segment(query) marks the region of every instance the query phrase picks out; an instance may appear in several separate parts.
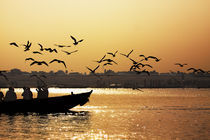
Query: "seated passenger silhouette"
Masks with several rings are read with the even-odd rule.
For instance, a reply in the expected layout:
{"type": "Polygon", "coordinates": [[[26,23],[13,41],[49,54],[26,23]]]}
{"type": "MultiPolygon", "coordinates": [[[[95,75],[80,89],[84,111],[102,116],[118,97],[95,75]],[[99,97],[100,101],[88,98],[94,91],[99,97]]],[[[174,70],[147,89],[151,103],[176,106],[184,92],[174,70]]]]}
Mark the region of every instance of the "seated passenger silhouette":
{"type": "Polygon", "coordinates": [[[5,101],[15,101],[17,98],[17,96],[15,92],[14,93],[14,88],[13,87],[9,87],[9,89],[6,93],[4,100],[5,101]]]}
{"type": "Polygon", "coordinates": [[[47,87],[39,87],[35,90],[37,90],[37,98],[40,99],[48,98],[49,92],[47,87]]]}
{"type": "Polygon", "coordinates": [[[39,85],[36,90],[37,92],[37,98],[39,99],[43,99],[43,91],[41,87],[39,85]]]}
{"type": "Polygon", "coordinates": [[[48,98],[49,94],[48,88],[46,86],[42,88],[44,89],[43,90],[44,98],[48,98]]]}
{"type": "Polygon", "coordinates": [[[33,99],[33,95],[29,87],[25,87],[23,88],[24,92],[22,94],[24,100],[32,100],[33,99]]]}
{"type": "Polygon", "coordinates": [[[0,91],[0,102],[2,102],[4,98],[4,95],[2,91],[0,91]]]}

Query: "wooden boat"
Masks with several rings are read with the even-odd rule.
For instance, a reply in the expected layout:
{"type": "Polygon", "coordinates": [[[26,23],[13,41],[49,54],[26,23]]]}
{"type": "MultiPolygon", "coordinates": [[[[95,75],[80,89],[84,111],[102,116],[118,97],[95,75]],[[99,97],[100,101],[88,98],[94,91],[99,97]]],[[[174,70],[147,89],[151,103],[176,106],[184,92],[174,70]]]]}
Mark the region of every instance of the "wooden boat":
{"type": "Polygon", "coordinates": [[[82,106],[83,105],[89,101],[89,98],[92,92],[92,89],[91,91],[84,93],[69,95],[55,97],[51,97],[44,99],[37,99],[27,100],[19,99],[15,101],[6,102],[4,101],[0,103],[0,113],[16,113],[33,112],[42,113],[61,112],[68,112],[69,110],[70,109],[78,105],[82,106]]]}

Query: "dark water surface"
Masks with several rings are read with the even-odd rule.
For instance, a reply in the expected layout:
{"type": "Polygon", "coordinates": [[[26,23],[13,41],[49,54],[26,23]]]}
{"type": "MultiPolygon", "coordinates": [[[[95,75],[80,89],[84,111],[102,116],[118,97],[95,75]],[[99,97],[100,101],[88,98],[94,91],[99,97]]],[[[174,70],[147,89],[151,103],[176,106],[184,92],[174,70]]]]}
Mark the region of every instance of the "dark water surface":
{"type": "MultiPolygon", "coordinates": [[[[66,115],[61,113],[53,114],[38,114],[34,113],[26,114],[0,114],[0,139],[138,139],[160,139],[158,140],[168,139],[189,140],[194,139],[205,140],[210,139],[210,89],[143,89],[143,92],[141,91],[129,89],[93,89],[94,91],[90,98],[90,102],[85,105],[85,106],[73,108],[74,113],[70,113],[66,115]]],[[[91,90],[89,89],[57,89],[51,88],[50,91],[51,96],[63,95],[74,91],[75,94],[91,90]]],[[[20,93],[23,91],[20,89],[14,89],[18,93],[18,97],[21,98],[20,93]]],[[[32,90],[35,94],[35,89],[32,90]]],[[[6,89],[3,89],[4,93],[6,89]]]]}

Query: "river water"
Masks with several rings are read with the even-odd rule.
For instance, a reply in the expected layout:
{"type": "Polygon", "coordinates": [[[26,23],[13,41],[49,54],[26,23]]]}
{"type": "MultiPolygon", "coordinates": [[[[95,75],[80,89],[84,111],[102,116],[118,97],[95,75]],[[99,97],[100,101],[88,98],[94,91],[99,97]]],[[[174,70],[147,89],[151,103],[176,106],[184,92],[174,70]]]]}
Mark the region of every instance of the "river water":
{"type": "MultiPolygon", "coordinates": [[[[93,89],[93,92],[90,98],[90,102],[83,106],[79,106],[72,109],[73,113],[65,114],[61,113],[51,114],[38,114],[34,113],[26,114],[0,114],[0,139],[71,139],[95,139],[99,140],[110,139],[125,139],[148,140],[152,139],[157,140],[171,140],[190,140],[194,139],[205,140],[210,139],[210,89],[142,89],[142,91],[129,89],[93,89]]],[[[92,89],[70,89],[50,88],[50,96],[56,96],[68,94],[72,91],[76,94],[88,91],[92,89]]],[[[15,89],[19,99],[22,89],[15,89]]],[[[32,89],[35,98],[35,89],[32,89]]],[[[1,89],[5,93],[6,89],[1,89]]]]}

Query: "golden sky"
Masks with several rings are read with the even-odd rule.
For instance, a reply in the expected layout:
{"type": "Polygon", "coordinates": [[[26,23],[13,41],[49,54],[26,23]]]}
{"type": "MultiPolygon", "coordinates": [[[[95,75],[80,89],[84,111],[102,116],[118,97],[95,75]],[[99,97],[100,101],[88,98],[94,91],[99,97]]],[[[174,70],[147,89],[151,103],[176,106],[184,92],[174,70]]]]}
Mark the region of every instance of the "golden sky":
{"type": "MultiPolygon", "coordinates": [[[[24,62],[25,58],[32,57],[38,60],[44,60],[48,62],[55,58],[60,59],[65,61],[69,71],[80,72],[87,72],[86,66],[93,68],[98,65],[92,60],[97,60],[104,56],[105,52],[114,52],[117,50],[122,53],[127,53],[134,48],[134,52],[130,56],[132,59],[139,60],[138,55],[143,54],[147,56],[152,55],[159,57],[162,61],[155,63],[151,62],[155,70],[161,72],[166,72],[170,70],[175,71],[179,69],[173,64],[177,62],[184,63],[188,63],[190,67],[201,68],[205,70],[210,70],[209,60],[210,42],[210,0],[0,0],[0,63],[1,65],[0,70],[9,70],[13,68],[18,68],[24,71],[31,71],[35,70],[50,71],[65,70],[62,64],[52,63],[49,67],[43,66],[29,66],[31,62],[24,62]],[[16,42],[19,44],[25,44],[28,40],[32,42],[32,51],[39,50],[37,43],[41,43],[45,47],[51,47],[60,50],[72,51],[78,49],[78,53],[68,56],[61,52],[57,54],[53,54],[45,53],[44,56],[32,54],[32,52],[24,52],[23,49],[14,47],[9,45],[10,42],[16,42]],[[85,39],[79,45],[70,48],[62,49],[57,48],[54,44],[61,44],[72,45],[73,41],[70,38],[70,34],[79,39],[85,39]]],[[[106,67],[106,69],[111,69],[115,71],[128,71],[131,64],[131,61],[119,54],[114,60],[119,64],[106,67]]],[[[98,71],[103,71],[105,67],[101,66],[98,71]]]]}

